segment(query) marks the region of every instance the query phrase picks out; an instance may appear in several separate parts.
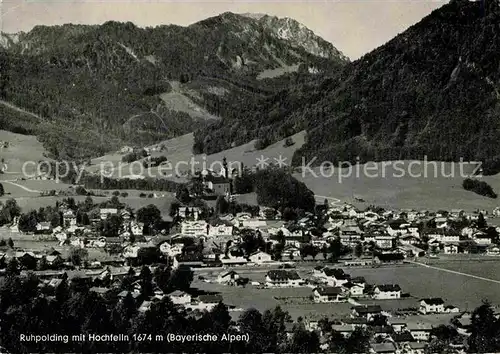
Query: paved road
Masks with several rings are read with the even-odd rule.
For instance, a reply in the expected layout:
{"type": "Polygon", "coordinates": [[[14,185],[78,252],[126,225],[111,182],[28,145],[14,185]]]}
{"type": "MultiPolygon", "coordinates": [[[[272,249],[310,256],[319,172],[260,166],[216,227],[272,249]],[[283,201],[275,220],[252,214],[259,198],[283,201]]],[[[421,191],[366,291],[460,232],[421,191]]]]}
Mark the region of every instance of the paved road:
{"type": "Polygon", "coordinates": [[[408,262],[410,263],[427,268],[428,268],[441,271],[450,273],[464,276],[489,282],[493,283],[500,284],[500,281],[495,279],[487,278],[466,273],[461,272],[447,269],[429,265],[423,263],[411,261],[408,262]]]}

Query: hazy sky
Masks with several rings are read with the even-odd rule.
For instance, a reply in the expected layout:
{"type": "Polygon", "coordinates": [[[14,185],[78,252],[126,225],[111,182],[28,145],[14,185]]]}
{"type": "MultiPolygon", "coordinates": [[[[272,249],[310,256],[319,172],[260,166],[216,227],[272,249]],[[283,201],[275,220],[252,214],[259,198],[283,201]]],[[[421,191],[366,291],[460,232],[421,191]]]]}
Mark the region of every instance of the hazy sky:
{"type": "Polygon", "coordinates": [[[29,31],[35,25],[48,25],[69,23],[92,24],[99,24],[109,20],[130,21],[140,26],[151,26],[163,24],[187,25],[202,19],[227,11],[238,13],[254,12],[294,18],[334,45],[352,59],[356,59],[360,56],[382,44],[415,23],[435,9],[445,4],[447,0],[347,0],[259,1],[227,0],[217,1],[199,0],[195,1],[167,0],[135,1],[95,0],[0,0],[2,8],[1,28],[3,32],[29,31]]]}

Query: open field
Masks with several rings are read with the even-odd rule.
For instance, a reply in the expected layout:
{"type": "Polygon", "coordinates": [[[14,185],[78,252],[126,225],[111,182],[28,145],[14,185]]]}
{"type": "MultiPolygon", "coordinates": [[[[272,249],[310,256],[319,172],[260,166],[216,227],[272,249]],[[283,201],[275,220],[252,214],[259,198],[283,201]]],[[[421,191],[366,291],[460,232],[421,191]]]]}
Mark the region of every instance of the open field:
{"type": "MultiPolygon", "coordinates": [[[[383,163],[371,164],[370,170],[365,175],[362,164],[359,175],[354,167],[350,176],[348,170],[335,168],[331,176],[329,171],[321,175],[318,168],[313,169],[315,176],[308,170],[304,173],[294,173],[295,177],[304,182],[317,195],[337,198],[364,208],[369,205],[377,205],[387,208],[409,208],[433,210],[459,208],[469,211],[480,209],[491,210],[500,204],[499,200],[487,198],[465,190],[461,187],[464,178],[460,175],[459,165],[455,163],[438,163],[438,168],[428,167],[426,174],[424,165],[410,167],[411,161],[404,161],[405,171],[411,171],[412,176],[408,173],[401,177],[401,173],[394,167],[383,167],[383,163]],[[454,168],[455,170],[455,177],[446,177],[454,168]],[[356,201],[355,198],[362,198],[365,202],[356,201]],[[441,167],[445,173],[441,174],[441,167]]],[[[487,182],[498,192],[500,191],[500,175],[481,178],[487,182]]],[[[464,166],[464,171],[473,170],[470,166],[464,166]]]]}
{"type": "MultiPolygon", "coordinates": [[[[308,170],[303,173],[295,173],[295,177],[304,182],[316,195],[336,198],[363,207],[373,204],[388,208],[443,209],[459,208],[469,211],[480,209],[491,210],[500,204],[497,200],[483,197],[462,188],[463,177],[461,166],[465,174],[472,172],[474,165],[470,164],[422,162],[418,166],[406,160],[399,170],[394,164],[380,163],[370,164],[370,168],[364,171],[366,165],[361,165],[358,170],[355,166],[352,170],[335,168],[333,172],[327,171],[322,177],[318,168],[313,169],[315,176],[308,170]]],[[[301,132],[291,137],[296,144],[284,148],[284,139],[262,150],[255,150],[253,141],[216,154],[208,155],[192,155],[193,134],[189,134],[161,142],[168,148],[163,152],[152,152],[153,156],[165,155],[174,168],[178,162],[190,163],[192,157],[196,162],[195,169],[206,167],[216,170],[220,169],[222,159],[226,156],[228,163],[240,161],[245,166],[254,166],[260,157],[268,158],[267,162],[272,163],[281,156],[288,165],[295,151],[304,144],[305,132],[301,132]]],[[[0,130],[0,141],[8,141],[10,146],[0,151],[0,156],[6,160],[7,168],[6,174],[0,175],[0,180],[15,180],[22,177],[22,167],[25,161],[37,161],[46,159],[46,152],[36,137],[16,134],[0,130]]],[[[178,171],[154,168],[144,171],[140,161],[129,164],[121,164],[121,159],[124,154],[112,153],[92,160],[92,165],[86,167],[88,171],[96,172],[103,168],[101,164],[117,166],[111,171],[114,178],[132,177],[136,174],[146,173],[154,177],[169,173],[172,180],[183,183],[187,180],[183,175],[190,167],[184,164],[179,165],[178,171]]],[[[28,197],[34,194],[28,190],[58,190],[64,187],[52,181],[14,181],[20,185],[24,185],[25,189],[5,183],[6,191],[14,197],[28,197]]],[[[500,192],[500,175],[482,177],[496,192],[500,192]]],[[[29,168],[27,173],[34,173],[29,168]]],[[[232,167],[237,168],[236,162],[232,167]]]]}
{"type": "Polygon", "coordinates": [[[221,293],[226,304],[235,306],[239,308],[255,308],[261,312],[279,305],[285,310],[289,311],[290,315],[295,319],[300,316],[307,314],[318,317],[323,315],[338,316],[347,315],[350,311],[352,305],[348,303],[324,304],[284,304],[274,298],[277,297],[309,297],[312,293],[312,289],[307,287],[297,288],[267,289],[258,289],[248,284],[245,288],[206,283],[198,280],[194,280],[191,286],[206,291],[221,293]]]}
{"type": "MultiPolygon", "coordinates": [[[[356,166],[350,170],[334,168],[333,172],[326,170],[322,177],[319,167],[312,169],[317,176],[308,171],[295,173],[294,176],[305,183],[316,195],[336,198],[363,207],[374,204],[387,208],[409,208],[433,210],[459,208],[469,211],[480,209],[491,210],[500,204],[497,200],[484,197],[462,189],[463,178],[472,172],[476,165],[443,162],[423,161],[405,161],[401,162],[375,163],[356,166]],[[359,202],[360,198],[365,202],[359,202]]],[[[255,166],[259,157],[268,158],[267,163],[274,163],[281,155],[284,162],[290,164],[294,152],[304,144],[305,132],[301,132],[291,137],[296,144],[284,148],[284,139],[262,150],[255,150],[254,141],[211,155],[192,155],[193,134],[189,134],[161,142],[168,148],[163,152],[153,152],[151,156],[167,156],[172,168],[165,168],[160,172],[156,167],[144,172],[140,162],[125,164],[113,170],[113,176],[117,178],[149,173],[150,177],[169,174],[168,178],[178,182],[185,182],[184,172],[190,168],[192,158],[196,169],[206,168],[220,169],[222,160],[225,156],[228,163],[241,161],[245,167],[255,166]],[[178,162],[189,163],[189,166],[180,164],[176,172],[175,167],[178,162]]],[[[111,154],[93,160],[94,165],[87,168],[94,171],[101,169],[99,163],[107,161],[118,167],[122,154],[111,154]]],[[[500,192],[500,175],[483,177],[497,192],[500,192]]],[[[232,167],[237,168],[239,164],[235,163],[232,167]]]]}
{"type": "MultiPolygon", "coordinates": [[[[383,310],[390,311],[418,307],[419,299],[429,297],[442,297],[447,304],[458,306],[462,310],[470,310],[480,305],[483,299],[487,299],[495,305],[500,305],[500,284],[434,269],[413,265],[391,266],[376,268],[344,268],[344,271],[352,276],[363,276],[369,284],[400,284],[403,293],[409,293],[411,297],[394,300],[358,300],[362,304],[379,304],[383,310]]],[[[299,304],[278,302],[274,297],[309,297],[312,293],[312,288],[307,287],[276,289],[258,289],[250,285],[245,288],[227,286],[216,284],[211,284],[196,280],[193,286],[208,291],[220,292],[228,304],[244,308],[253,307],[262,310],[279,305],[288,310],[295,317],[301,316],[322,314],[334,316],[340,316],[349,312],[353,304],[345,303],[316,304],[310,303],[299,304]]],[[[457,269],[465,273],[479,275],[486,278],[499,279],[500,262],[478,262],[473,260],[468,262],[454,262],[447,266],[438,265],[443,268],[457,269]]],[[[246,266],[233,268],[241,277],[248,277],[252,281],[263,282],[267,271],[278,267],[267,266],[255,267],[246,266]]],[[[315,264],[301,265],[296,269],[301,277],[306,278],[311,277],[311,271],[315,264]]],[[[223,269],[210,271],[196,270],[195,279],[201,274],[206,277],[214,279],[223,269]]]]}
{"type": "MultiPolygon", "coordinates": [[[[12,133],[4,130],[0,130],[0,141],[9,143],[8,147],[0,149],[0,157],[4,159],[7,166],[6,174],[2,176],[2,179],[13,179],[18,177],[22,177],[22,167],[25,162],[30,161],[36,163],[40,160],[47,160],[47,156],[48,152],[44,149],[42,145],[35,136],[12,133]]],[[[33,164],[30,166],[27,165],[26,169],[27,173],[34,173],[33,164]]]]}
{"type": "MultiPolygon", "coordinates": [[[[485,281],[464,276],[418,266],[406,266],[404,267],[395,267],[364,269],[346,269],[345,271],[352,276],[364,276],[368,283],[377,284],[396,283],[400,285],[403,292],[408,293],[416,299],[428,297],[441,297],[449,304],[457,306],[462,310],[471,309],[481,304],[482,299],[487,299],[496,304],[500,304],[500,285],[485,281]]],[[[478,263],[470,263],[470,269],[478,267],[478,263]]],[[[479,265],[479,269],[483,266],[479,265]]]]}

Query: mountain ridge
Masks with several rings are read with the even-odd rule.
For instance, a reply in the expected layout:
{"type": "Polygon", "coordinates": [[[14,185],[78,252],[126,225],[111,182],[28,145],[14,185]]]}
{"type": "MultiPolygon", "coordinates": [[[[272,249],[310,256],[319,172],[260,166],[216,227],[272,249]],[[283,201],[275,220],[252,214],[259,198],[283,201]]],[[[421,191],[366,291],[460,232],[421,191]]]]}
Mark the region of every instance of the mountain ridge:
{"type": "MultiPolygon", "coordinates": [[[[322,57],[309,53],[309,49],[279,38],[263,24],[240,15],[225,13],[184,27],[173,25],[140,28],[129,22],[123,23],[108,21],[101,25],[85,25],[35,26],[30,32],[1,35],[0,63],[3,73],[0,77],[0,98],[45,118],[53,125],[37,132],[55,155],[60,155],[61,149],[68,150],[68,141],[62,136],[77,131],[90,142],[84,151],[78,151],[79,145],[71,141],[68,156],[83,156],[100,154],[118,147],[108,143],[145,145],[195,130],[206,125],[206,121],[188,109],[177,110],[159,96],[171,93],[173,82],[179,82],[182,90],[176,92],[180,101],[189,103],[195,110],[208,111],[211,116],[223,117],[227,113],[220,108],[218,99],[255,101],[256,97],[270,95],[284,88],[290,80],[309,80],[310,75],[304,70],[300,73],[289,73],[273,80],[257,80],[258,74],[265,70],[294,65],[310,66],[319,71],[336,70],[345,64],[346,59],[330,45],[324,47],[331,57],[322,57]],[[96,145],[95,151],[90,147],[96,145]]],[[[323,48],[324,43],[318,39],[313,48],[323,48]]]]}
{"type": "Polygon", "coordinates": [[[316,158],[317,163],[328,161],[335,163],[343,161],[358,162],[424,158],[447,161],[472,160],[486,161],[492,159],[500,160],[500,148],[496,143],[500,138],[500,59],[497,54],[500,50],[500,9],[496,0],[483,3],[455,0],[437,9],[417,23],[385,44],[344,67],[337,72],[314,82],[296,85],[262,102],[258,110],[246,112],[230,122],[214,124],[195,134],[195,150],[210,153],[226,148],[220,141],[243,141],[250,138],[259,138],[263,146],[304,129],[309,133],[306,142],[295,154],[294,165],[316,158]]]}

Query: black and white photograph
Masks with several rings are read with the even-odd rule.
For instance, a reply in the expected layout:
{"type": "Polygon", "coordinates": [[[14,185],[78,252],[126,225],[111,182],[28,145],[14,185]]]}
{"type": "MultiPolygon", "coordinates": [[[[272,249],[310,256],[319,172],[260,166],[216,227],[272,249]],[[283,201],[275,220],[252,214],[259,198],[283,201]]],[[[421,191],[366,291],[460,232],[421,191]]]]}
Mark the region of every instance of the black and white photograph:
{"type": "Polygon", "coordinates": [[[218,353],[453,354],[466,353],[500,353],[500,182],[500,1],[491,0],[0,0],[0,353],[218,353]]]}

